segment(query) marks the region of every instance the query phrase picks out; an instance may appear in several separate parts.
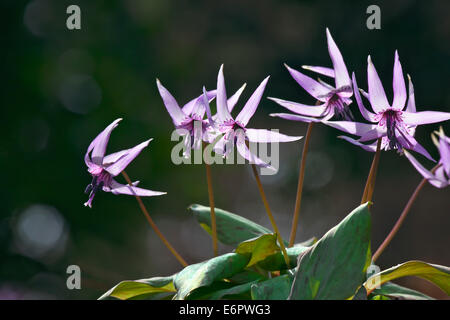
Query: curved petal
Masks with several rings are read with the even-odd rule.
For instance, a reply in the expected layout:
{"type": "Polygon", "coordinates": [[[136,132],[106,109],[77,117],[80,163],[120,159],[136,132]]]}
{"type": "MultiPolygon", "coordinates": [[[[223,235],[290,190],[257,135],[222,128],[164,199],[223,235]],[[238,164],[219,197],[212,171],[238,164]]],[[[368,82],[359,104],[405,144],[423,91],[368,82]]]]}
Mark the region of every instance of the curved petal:
{"type": "Polygon", "coordinates": [[[445,112],[431,111],[422,111],[420,112],[403,112],[402,114],[402,118],[405,123],[409,125],[418,125],[434,123],[450,120],[450,113],[445,112]]]}
{"type": "Polygon", "coordinates": [[[157,81],[157,86],[160,94],[165,106],[175,125],[178,126],[182,125],[186,122],[190,120],[188,116],[182,111],[175,99],[170,93],[161,83],[158,78],[157,81]]]}
{"type": "Polygon", "coordinates": [[[133,186],[127,185],[123,185],[113,180],[111,184],[111,188],[104,188],[104,191],[109,192],[110,192],[116,195],[121,194],[137,196],[157,196],[166,194],[166,192],[153,191],[151,190],[141,188],[134,186],[135,184],[134,182],[133,186]]]}
{"type": "Polygon", "coordinates": [[[362,136],[368,132],[372,130],[377,128],[377,125],[350,121],[322,121],[324,124],[353,135],[362,136]]]}
{"type": "Polygon", "coordinates": [[[425,157],[431,161],[436,162],[425,148],[420,144],[419,144],[415,138],[409,135],[404,132],[401,132],[401,130],[397,130],[402,134],[401,136],[397,136],[397,138],[401,145],[406,149],[414,151],[421,154],[425,157]]]}
{"type": "Polygon", "coordinates": [[[135,159],[144,148],[148,146],[149,142],[153,139],[148,139],[150,140],[145,141],[138,145],[130,149],[129,148],[129,153],[122,157],[116,162],[105,168],[105,170],[111,174],[112,176],[116,176],[122,172],[128,165],[129,163],[135,159]]]}
{"type": "Polygon", "coordinates": [[[243,108],[236,118],[235,121],[240,123],[241,125],[245,127],[255,112],[260,102],[266,86],[269,79],[269,76],[263,80],[255,91],[244,106],[243,108]]]}
{"type": "Polygon", "coordinates": [[[413,84],[409,75],[407,75],[408,79],[409,89],[409,94],[408,101],[406,109],[407,112],[416,112],[415,96],[413,84]]]}
{"type": "Polygon", "coordinates": [[[88,167],[97,166],[102,166],[103,159],[106,149],[112,130],[117,127],[118,123],[122,120],[122,118],[118,118],[109,125],[93,140],[89,146],[84,158],[85,162],[88,167]],[[92,150],[91,158],[89,158],[89,154],[92,150]]]}
{"type": "Polygon", "coordinates": [[[430,171],[423,167],[409,152],[405,151],[404,150],[404,154],[406,157],[419,173],[426,179],[434,179],[434,174],[430,171]]]}
{"type": "Polygon", "coordinates": [[[306,70],[308,70],[333,78],[335,77],[335,72],[333,68],[324,67],[318,66],[311,66],[303,65],[302,68],[306,70]]]}
{"type": "MultiPolygon", "coordinates": [[[[193,99],[187,103],[182,107],[182,111],[187,115],[189,115],[191,114],[196,103],[198,99],[202,99],[203,95],[202,93],[201,95],[193,99]]],[[[207,95],[209,101],[210,101],[215,98],[216,94],[216,90],[209,90],[211,91],[206,91],[206,95],[207,95]]]]}
{"type": "Polygon", "coordinates": [[[401,64],[399,60],[398,51],[395,51],[395,56],[393,76],[393,90],[394,96],[392,105],[393,109],[402,110],[405,106],[407,95],[405,83],[401,64]]]}
{"type": "Polygon", "coordinates": [[[244,90],[246,86],[246,83],[244,83],[236,92],[233,96],[229,98],[227,102],[228,106],[228,109],[230,113],[231,113],[234,107],[237,103],[240,97],[240,96],[244,90]]]}
{"type": "Polygon", "coordinates": [[[247,137],[250,142],[269,143],[290,142],[300,140],[303,136],[288,136],[280,133],[276,131],[272,131],[264,129],[254,129],[248,128],[245,132],[247,137]]]}
{"type": "Polygon", "coordinates": [[[314,117],[319,117],[324,116],[324,114],[327,109],[327,104],[325,104],[314,106],[306,105],[299,103],[294,102],[280,99],[276,98],[269,97],[268,99],[272,100],[273,101],[291,111],[305,116],[314,117]]]}
{"type": "Polygon", "coordinates": [[[450,176],[450,144],[445,140],[447,139],[440,138],[439,143],[439,148],[438,148],[441,159],[440,162],[442,163],[446,173],[450,176]]]}
{"type": "Polygon", "coordinates": [[[320,119],[312,118],[304,116],[291,114],[285,113],[273,113],[269,116],[282,118],[288,120],[305,122],[309,123],[310,122],[321,122],[321,120],[320,119]]]}
{"type": "Polygon", "coordinates": [[[330,92],[330,90],[315,80],[307,76],[296,70],[291,68],[285,64],[285,66],[288,70],[291,75],[297,83],[301,86],[311,95],[318,100],[323,101],[321,102],[326,102],[327,96],[330,92]]]}
{"type": "Polygon", "coordinates": [[[349,74],[343,59],[342,55],[330,33],[328,28],[326,29],[328,48],[329,54],[333,64],[335,74],[336,88],[339,88],[345,86],[350,86],[351,84],[349,74]]]}
{"type": "Polygon", "coordinates": [[[247,160],[252,164],[254,164],[261,167],[267,167],[271,168],[271,166],[262,160],[252,153],[250,151],[247,147],[245,141],[245,135],[241,135],[237,137],[237,141],[236,144],[237,150],[242,157],[247,160]]]}
{"type": "Polygon", "coordinates": [[[353,86],[354,90],[355,98],[361,114],[366,120],[373,123],[377,122],[375,119],[376,115],[365,108],[360,93],[356,80],[355,74],[353,71],[352,78],[353,86]]]}
{"type": "Polygon", "coordinates": [[[217,109],[217,113],[218,119],[221,124],[224,123],[231,122],[229,121],[233,119],[232,118],[228,108],[227,101],[227,97],[226,93],[225,82],[223,72],[223,64],[222,64],[219,71],[217,81],[217,93],[216,97],[217,109]]]}
{"type": "Polygon", "coordinates": [[[346,136],[338,136],[338,138],[342,139],[355,145],[360,147],[366,151],[371,152],[376,152],[377,142],[375,142],[371,144],[366,145],[361,143],[356,140],[346,136]]]}
{"type": "Polygon", "coordinates": [[[373,109],[377,113],[382,111],[390,107],[385,92],[374,65],[373,64],[369,55],[368,57],[368,66],[367,70],[368,76],[368,87],[369,99],[373,109]]]}
{"type": "Polygon", "coordinates": [[[365,142],[377,139],[387,135],[387,133],[386,128],[382,128],[378,126],[377,127],[369,131],[362,135],[358,141],[363,142],[365,142]]]}

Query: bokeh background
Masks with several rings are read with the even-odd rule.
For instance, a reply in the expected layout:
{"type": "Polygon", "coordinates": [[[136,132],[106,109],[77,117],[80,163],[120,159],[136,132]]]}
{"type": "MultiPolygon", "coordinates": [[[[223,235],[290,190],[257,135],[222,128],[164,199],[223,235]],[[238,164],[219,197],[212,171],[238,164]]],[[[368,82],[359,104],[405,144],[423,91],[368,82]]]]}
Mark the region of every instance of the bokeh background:
{"type": "MultiPolygon", "coordinates": [[[[3,0],[1,4],[2,20],[2,100],[0,160],[2,175],[0,226],[0,299],[94,299],[121,280],[170,275],[180,270],[180,266],[150,229],[133,198],[103,193],[97,194],[92,210],[82,205],[88,198],[83,192],[90,179],[82,159],[91,140],[108,124],[118,117],[125,118],[112,135],[108,152],[130,147],[150,137],[155,139],[127,170],[132,179],[140,179],[142,187],[169,192],[166,196],[143,199],[153,218],[180,253],[191,263],[210,257],[213,250],[209,238],[185,209],[192,203],[208,204],[204,166],[199,165],[175,165],[170,161],[172,124],[159,96],[155,83],[157,76],[182,104],[199,94],[203,85],[214,89],[219,65],[224,63],[227,87],[230,94],[246,81],[248,85],[241,99],[245,101],[263,78],[271,75],[265,95],[313,104],[313,100],[293,80],[283,66],[285,62],[296,69],[305,64],[331,66],[326,45],[325,27],[329,27],[350,71],[355,71],[361,88],[366,88],[366,60],[370,53],[390,97],[394,51],[398,48],[404,71],[414,80],[418,110],[450,111],[450,19],[450,3],[446,1],[333,1],[259,0],[249,1],[125,0],[109,1],[3,0]],[[66,9],[69,4],[80,5],[83,29],[71,31],[66,28],[66,9]],[[82,273],[82,290],[66,289],[66,267],[73,264],[80,266],[82,273]],[[382,30],[368,30],[366,9],[369,4],[377,4],[381,7],[382,30]]],[[[338,131],[317,125],[312,134],[298,241],[322,235],[358,205],[373,155],[336,138],[338,131]]],[[[450,266],[449,235],[449,189],[438,190],[428,185],[420,195],[398,235],[378,261],[383,268],[414,259],[450,266]]],[[[373,251],[377,248],[392,226],[421,178],[408,162],[394,152],[384,152],[381,157],[373,208],[373,251]]],[[[270,226],[248,165],[213,166],[214,189],[217,206],[270,226]]],[[[302,141],[281,145],[280,172],[275,176],[262,178],[283,237],[288,237],[294,202],[302,141]]],[[[304,135],[307,125],[269,117],[269,113],[281,111],[281,107],[264,98],[250,125],[257,128],[276,128],[287,134],[304,135]]],[[[447,298],[445,294],[427,282],[414,278],[404,278],[399,283],[423,291],[436,298],[447,298]]],[[[429,135],[438,125],[419,127],[416,137],[433,155],[438,157],[429,135]]],[[[221,245],[221,253],[232,249],[221,245]]],[[[420,158],[429,168],[433,164],[420,158]]]]}

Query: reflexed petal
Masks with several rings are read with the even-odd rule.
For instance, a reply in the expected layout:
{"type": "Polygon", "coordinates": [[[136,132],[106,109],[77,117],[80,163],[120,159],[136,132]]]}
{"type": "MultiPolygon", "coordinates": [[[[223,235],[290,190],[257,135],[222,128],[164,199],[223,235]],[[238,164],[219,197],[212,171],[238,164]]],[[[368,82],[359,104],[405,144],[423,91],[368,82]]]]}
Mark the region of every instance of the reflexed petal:
{"type": "Polygon", "coordinates": [[[117,152],[113,153],[108,155],[103,158],[103,166],[107,166],[110,165],[118,160],[122,157],[129,153],[131,149],[127,149],[117,152]]]}
{"type": "Polygon", "coordinates": [[[98,166],[102,164],[103,159],[109,139],[112,131],[118,124],[123,118],[119,118],[114,121],[109,125],[91,142],[85,155],[85,162],[88,167],[91,167],[93,163],[98,166]],[[89,159],[89,154],[92,150],[91,159],[89,159]]]}
{"type": "Polygon", "coordinates": [[[252,153],[250,151],[246,145],[245,142],[245,137],[244,135],[240,135],[237,139],[236,146],[239,153],[243,158],[247,160],[252,164],[254,164],[261,167],[267,167],[271,168],[271,166],[262,160],[252,153]]]}
{"type": "Polygon", "coordinates": [[[273,113],[269,115],[273,117],[279,117],[288,120],[305,122],[309,123],[310,122],[321,122],[321,120],[320,119],[312,118],[304,116],[291,114],[285,113],[273,113]]]}
{"type": "Polygon", "coordinates": [[[345,132],[353,135],[362,136],[368,132],[376,128],[377,126],[378,125],[349,121],[322,121],[322,123],[323,123],[334,128],[345,132]]]}
{"type": "Polygon", "coordinates": [[[329,77],[334,78],[335,76],[335,72],[333,68],[324,67],[318,66],[309,66],[306,65],[302,66],[303,69],[312,71],[329,77]]]}
{"type": "Polygon", "coordinates": [[[327,98],[325,97],[329,94],[330,90],[315,80],[294,69],[290,68],[286,63],[285,65],[291,75],[297,83],[301,86],[311,95],[318,100],[323,101],[321,102],[326,102],[327,98]]]}
{"type": "Polygon", "coordinates": [[[431,111],[422,111],[420,112],[403,112],[402,115],[403,120],[406,124],[413,125],[418,125],[434,123],[445,121],[450,119],[450,113],[445,112],[431,111]]]}
{"type": "Polygon", "coordinates": [[[414,151],[421,154],[431,161],[436,162],[424,147],[417,142],[414,137],[411,136],[406,134],[404,134],[400,136],[396,136],[401,145],[406,149],[414,151]]]}
{"type": "Polygon", "coordinates": [[[157,196],[166,194],[166,192],[164,192],[154,191],[137,187],[133,186],[125,185],[123,185],[115,181],[111,184],[111,188],[106,189],[105,191],[110,192],[116,195],[121,194],[131,195],[136,196],[157,196]]]}
{"type": "Polygon", "coordinates": [[[392,107],[398,110],[402,110],[405,105],[407,96],[405,83],[401,64],[399,60],[398,51],[395,51],[395,56],[393,76],[393,89],[394,97],[392,107]]]}
{"type": "Polygon", "coordinates": [[[375,117],[376,115],[365,108],[360,93],[356,80],[355,73],[352,74],[352,79],[355,97],[357,104],[362,115],[367,121],[372,122],[376,122],[375,117]]]}
{"type": "Polygon", "coordinates": [[[433,173],[422,166],[409,152],[405,151],[404,150],[404,154],[415,168],[425,179],[433,179],[434,177],[433,173]]]}
{"type": "MultiPolygon", "coordinates": [[[[187,115],[189,115],[191,114],[196,103],[198,99],[202,99],[203,95],[202,93],[201,95],[193,99],[186,104],[182,107],[182,111],[187,115]]],[[[215,98],[216,94],[216,90],[209,90],[211,91],[207,91],[207,96],[209,101],[211,101],[215,98]]]]}
{"type": "Polygon", "coordinates": [[[129,148],[129,153],[128,153],[117,161],[106,168],[104,169],[107,171],[113,176],[117,176],[119,174],[127,167],[129,163],[135,159],[144,148],[148,146],[149,142],[153,139],[148,139],[150,140],[145,141],[142,143],[130,149],[129,148]]]}
{"type": "Polygon", "coordinates": [[[157,86],[165,106],[175,125],[179,126],[190,120],[190,119],[181,109],[175,99],[169,92],[161,83],[158,78],[157,80],[157,86]]]}
{"type": "Polygon", "coordinates": [[[241,124],[245,127],[255,112],[260,102],[266,86],[269,79],[268,75],[261,83],[252,95],[244,106],[243,108],[236,118],[235,121],[240,123],[241,124]]]}
{"type": "Polygon", "coordinates": [[[329,54],[332,61],[335,73],[336,89],[344,86],[350,86],[351,84],[349,74],[343,59],[342,55],[332,37],[327,27],[326,31],[328,47],[329,54]]]}
{"type": "Polygon", "coordinates": [[[368,58],[368,71],[367,69],[368,77],[368,87],[370,102],[374,111],[378,113],[390,107],[385,92],[374,65],[371,60],[370,55],[368,58]]]}
{"type": "Polygon", "coordinates": [[[416,112],[415,96],[413,84],[409,75],[406,76],[408,76],[409,90],[409,94],[408,101],[406,109],[407,112],[416,112]]]}
{"type": "Polygon", "coordinates": [[[377,127],[369,131],[362,135],[360,139],[358,139],[358,141],[363,142],[365,142],[380,138],[387,135],[387,133],[386,128],[380,128],[378,125],[377,127]]]}
{"type": "Polygon", "coordinates": [[[446,173],[450,176],[450,144],[445,140],[447,139],[440,138],[439,143],[439,151],[441,158],[440,162],[442,163],[446,173]]]}
{"type": "Polygon", "coordinates": [[[300,140],[303,136],[289,136],[279,133],[275,131],[271,131],[264,129],[254,129],[248,128],[250,129],[246,129],[245,133],[247,137],[250,142],[268,143],[277,142],[288,142],[300,140]]]}
{"type": "Polygon", "coordinates": [[[359,142],[356,140],[346,136],[338,136],[338,138],[345,140],[353,144],[362,148],[366,151],[371,152],[375,152],[377,147],[377,142],[372,143],[367,145],[359,142]]]}
{"type": "Polygon", "coordinates": [[[269,99],[275,102],[291,111],[305,116],[314,117],[319,117],[324,116],[324,114],[327,108],[327,105],[325,104],[314,106],[306,105],[299,103],[294,102],[280,99],[276,98],[269,97],[268,100],[269,99]]]}
{"type": "Polygon", "coordinates": [[[227,101],[227,97],[226,93],[225,82],[223,72],[223,65],[221,65],[218,76],[217,81],[217,93],[216,97],[217,109],[217,115],[220,123],[230,122],[229,121],[233,119],[232,118],[228,108],[227,101]]]}
{"type": "Polygon", "coordinates": [[[237,103],[240,97],[240,96],[244,90],[246,86],[246,83],[240,87],[233,96],[229,98],[227,102],[228,106],[228,109],[230,113],[231,113],[234,107],[237,103]]]}

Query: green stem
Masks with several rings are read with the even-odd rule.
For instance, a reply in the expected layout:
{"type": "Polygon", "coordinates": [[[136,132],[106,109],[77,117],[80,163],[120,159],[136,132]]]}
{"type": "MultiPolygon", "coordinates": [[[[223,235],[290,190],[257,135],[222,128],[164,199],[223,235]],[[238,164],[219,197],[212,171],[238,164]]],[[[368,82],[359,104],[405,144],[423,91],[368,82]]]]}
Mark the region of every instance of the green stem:
{"type": "Polygon", "coordinates": [[[278,228],[276,224],[270,208],[263,187],[255,164],[251,164],[253,173],[255,177],[260,194],[267,213],[270,221],[275,232],[277,236],[278,241],[286,264],[288,268],[290,268],[290,264],[288,255],[283,240],[281,236],[278,228]]]}
{"type": "MultiPolygon", "coordinates": [[[[187,262],[183,259],[168,241],[156,225],[153,220],[150,216],[142,200],[139,196],[135,195],[135,197],[140,207],[148,222],[158,236],[166,246],[169,250],[181,264],[184,267],[188,266],[187,262]]],[[[129,186],[133,186],[131,180],[125,171],[122,171],[122,174],[129,185],[129,186]]]]}
{"type": "Polygon", "coordinates": [[[370,170],[366,183],[361,202],[361,204],[363,204],[372,200],[373,193],[374,191],[376,178],[381,152],[380,148],[381,146],[381,138],[379,138],[377,144],[376,152],[375,153],[370,170]]]}
{"type": "MultiPolygon", "coordinates": [[[[419,184],[416,188],[406,205],[401,214],[399,218],[390,232],[386,238],[376,251],[372,257],[372,261],[375,262],[392,240],[400,228],[409,212],[413,203],[414,203],[419,193],[423,188],[426,185],[427,179],[424,178],[419,184]]],[[[433,173],[440,165],[436,165],[432,170],[433,173]]]]}
{"type": "Polygon", "coordinates": [[[292,223],[289,243],[289,247],[293,246],[295,241],[298,224],[299,212],[300,212],[302,196],[303,185],[305,172],[306,162],[306,157],[308,150],[311,132],[314,124],[314,122],[310,122],[308,126],[305,138],[305,141],[302,153],[298,182],[296,198],[294,211],[292,223]]]}

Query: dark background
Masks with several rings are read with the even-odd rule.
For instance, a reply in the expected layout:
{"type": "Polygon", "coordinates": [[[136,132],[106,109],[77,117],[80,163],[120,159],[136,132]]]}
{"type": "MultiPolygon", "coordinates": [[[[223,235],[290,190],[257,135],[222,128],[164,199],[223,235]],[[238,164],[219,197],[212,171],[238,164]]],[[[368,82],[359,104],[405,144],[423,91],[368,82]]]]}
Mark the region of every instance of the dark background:
{"type": "MultiPolygon", "coordinates": [[[[356,71],[359,86],[367,90],[366,73],[367,54],[371,55],[390,100],[394,51],[398,48],[404,72],[411,75],[414,83],[418,110],[450,111],[449,75],[450,71],[450,3],[446,1],[293,1],[237,1],[134,0],[110,1],[3,0],[1,5],[2,19],[2,100],[0,162],[2,173],[0,228],[0,299],[94,299],[121,280],[170,275],[181,269],[150,228],[132,197],[97,194],[92,210],[82,205],[88,198],[83,192],[90,179],[82,159],[91,140],[108,124],[120,117],[125,118],[112,134],[108,150],[112,152],[133,146],[150,137],[154,138],[150,145],[127,169],[128,174],[145,188],[169,192],[164,196],[144,199],[150,213],[160,228],[190,264],[212,256],[211,240],[185,209],[192,203],[208,204],[204,166],[198,165],[174,165],[170,160],[172,124],[154,84],[157,76],[182,104],[199,94],[202,86],[214,88],[219,65],[224,63],[228,93],[234,92],[244,82],[249,83],[237,110],[266,75],[271,75],[265,94],[310,104],[315,102],[293,80],[283,66],[285,62],[296,69],[305,64],[331,66],[326,45],[325,27],[329,27],[350,71],[356,71]],[[66,7],[70,4],[79,4],[82,14],[82,29],[71,31],[66,28],[66,7]],[[82,290],[69,291],[66,287],[66,267],[73,264],[80,266],[82,273],[82,290]],[[381,9],[382,29],[373,31],[366,28],[366,7],[377,3],[381,9]]],[[[322,235],[358,205],[373,155],[335,137],[341,133],[323,126],[315,126],[312,136],[299,230],[297,241],[322,235]]],[[[413,259],[450,266],[449,237],[449,189],[437,189],[427,185],[417,200],[399,233],[377,262],[384,268],[413,259]]],[[[407,160],[393,152],[383,152],[374,197],[372,250],[376,249],[389,231],[421,178],[407,160]]],[[[213,166],[214,189],[217,206],[270,226],[248,165],[213,166]]],[[[275,177],[263,177],[266,192],[283,236],[288,237],[294,203],[302,141],[281,145],[280,171],[275,177]]],[[[283,111],[281,107],[264,98],[249,125],[256,128],[277,128],[286,134],[305,135],[306,124],[268,117],[269,113],[283,111]]],[[[446,298],[445,294],[431,284],[416,278],[404,278],[398,282],[438,298],[446,298]]],[[[429,135],[439,124],[418,127],[416,137],[434,157],[439,157],[429,135]]],[[[417,156],[428,168],[433,164],[417,156]]],[[[232,250],[221,245],[221,252],[232,250]]]]}

